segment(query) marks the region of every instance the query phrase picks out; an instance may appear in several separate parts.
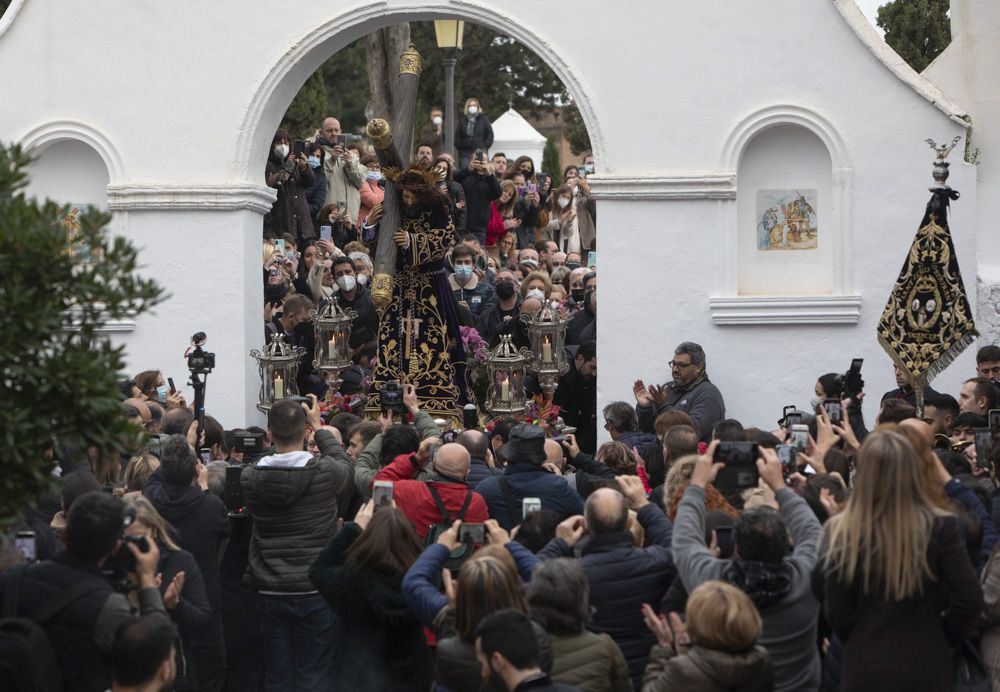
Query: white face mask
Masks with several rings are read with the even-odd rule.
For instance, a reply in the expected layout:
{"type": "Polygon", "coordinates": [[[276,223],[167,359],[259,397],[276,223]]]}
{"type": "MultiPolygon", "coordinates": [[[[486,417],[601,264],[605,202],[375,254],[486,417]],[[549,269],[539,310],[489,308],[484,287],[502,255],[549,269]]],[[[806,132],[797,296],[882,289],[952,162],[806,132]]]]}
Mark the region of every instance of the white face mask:
{"type": "Polygon", "coordinates": [[[273,151],[276,156],[282,159],[286,158],[289,152],[289,145],[281,143],[274,146],[273,151]]]}
{"type": "Polygon", "coordinates": [[[810,408],[811,412],[815,412],[819,406],[823,404],[823,400],[815,396],[810,399],[810,408]]]}
{"type": "Polygon", "coordinates": [[[369,278],[367,274],[359,274],[357,277],[357,283],[362,286],[367,285],[369,278]]]}
{"type": "Polygon", "coordinates": [[[544,292],[536,288],[533,288],[528,291],[525,298],[536,298],[542,301],[546,300],[545,299],[544,292]]]}
{"type": "Polygon", "coordinates": [[[560,208],[564,208],[568,206],[570,202],[570,200],[564,197],[560,197],[558,200],[558,204],[560,208]]]}
{"type": "Polygon", "coordinates": [[[341,291],[348,292],[352,291],[356,286],[357,282],[354,276],[345,274],[338,278],[336,282],[341,291]]]}
{"type": "Polygon", "coordinates": [[[477,114],[479,110],[478,106],[474,105],[470,105],[468,108],[468,113],[471,115],[475,115],[477,114]]]}
{"type": "Polygon", "coordinates": [[[435,125],[441,125],[444,119],[440,116],[434,116],[432,119],[432,123],[435,125]]]}

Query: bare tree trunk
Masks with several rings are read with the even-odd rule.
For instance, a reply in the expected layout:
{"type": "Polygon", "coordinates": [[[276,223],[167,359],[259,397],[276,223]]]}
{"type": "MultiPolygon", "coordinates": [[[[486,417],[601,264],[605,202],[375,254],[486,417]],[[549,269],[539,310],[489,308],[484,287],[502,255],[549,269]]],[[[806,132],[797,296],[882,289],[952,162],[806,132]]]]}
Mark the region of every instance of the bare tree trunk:
{"type": "MultiPolygon", "coordinates": [[[[373,116],[383,118],[391,123],[396,110],[396,97],[398,65],[402,52],[408,48],[410,41],[410,28],[408,22],[381,29],[368,35],[366,39],[366,64],[370,85],[371,99],[373,116]]],[[[401,152],[402,156],[407,156],[409,152],[401,152]]]]}

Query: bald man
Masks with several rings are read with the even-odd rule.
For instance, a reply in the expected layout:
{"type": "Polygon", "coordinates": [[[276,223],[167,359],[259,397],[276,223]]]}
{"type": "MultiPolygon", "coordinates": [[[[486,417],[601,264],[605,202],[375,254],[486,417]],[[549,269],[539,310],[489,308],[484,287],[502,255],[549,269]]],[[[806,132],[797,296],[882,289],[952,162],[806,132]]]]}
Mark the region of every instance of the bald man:
{"type": "Polygon", "coordinates": [[[323,122],[316,141],[324,150],[323,168],[326,179],[327,188],[324,206],[341,202],[346,203],[350,219],[355,225],[358,221],[361,203],[360,198],[360,190],[367,177],[367,168],[360,164],[358,153],[347,149],[337,140],[342,134],[341,125],[338,119],[328,116],[323,122]]]}
{"type": "Polygon", "coordinates": [[[496,468],[496,464],[490,444],[490,438],[484,433],[478,430],[472,429],[465,431],[458,436],[456,443],[464,447],[468,452],[471,458],[471,466],[467,481],[470,487],[474,487],[481,481],[490,476],[502,474],[502,470],[496,468]]]}
{"type": "Polygon", "coordinates": [[[464,523],[483,523],[489,518],[488,507],[482,496],[469,488],[468,481],[471,464],[470,454],[463,445],[451,443],[435,448],[439,441],[435,437],[423,440],[417,453],[400,455],[376,474],[375,481],[391,481],[394,485],[393,498],[397,507],[413,524],[418,535],[423,539],[434,524],[450,524],[457,519],[462,519],[464,523]],[[431,465],[431,477],[427,482],[412,480],[413,476],[427,465],[431,465]]]}
{"type": "Polygon", "coordinates": [[[123,403],[134,408],[138,413],[141,419],[134,422],[142,428],[148,428],[152,422],[152,413],[150,408],[144,400],[137,398],[131,398],[123,401],[123,403]]]}

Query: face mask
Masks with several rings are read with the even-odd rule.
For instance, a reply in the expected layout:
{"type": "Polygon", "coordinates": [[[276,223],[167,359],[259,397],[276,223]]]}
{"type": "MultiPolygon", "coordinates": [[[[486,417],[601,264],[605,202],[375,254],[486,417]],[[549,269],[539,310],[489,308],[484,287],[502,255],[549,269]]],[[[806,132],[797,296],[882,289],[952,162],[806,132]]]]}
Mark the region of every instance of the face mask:
{"type": "Polygon", "coordinates": [[[587,307],[592,308],[592,297],[594,293],[594,289],[585,289],[584,300],[587,307]]]}
{"type": "Polygon", "coordinates": [[[578,303],[584,299],[585,295],[585,290],[582,288],[575,288],[571,290],[571,296],[574,301],[578,303]]]}
{"type": "Polygon", "coordinates": [[[162,385],[156,387],[157,398],[160,403],[166,403],[169,390],[168,385],[162,385]]]}
{"type": "Polygon", "coordinates": [[[440,116],[434,116],[432,119],[432,123],[435,125],[441,125],[444,119],[440,116]]]}
{"type": "Polygon", "coordinates": [[[278,144],[274,146],[273,151],[276,156],[281,159],[286,158],[289,152],[289,146],[286,144],[278,144]]]}
{"type": "Polygon", "coordinates": [[[354,276],[345,274],[338,278],[336,282],[341,291],[348,292],[352,291],[356,287],[357,281],[354,276]]]}
{"type": "Polygon", "coordinates": [[[565,266],[571,270],[574,270],[580,267],[580,266],[579,262],[572,262],[566,261],[565,266]]]}
{"type": "Polygon", "coordinates": [[[527,291],[526,298],[536,298],[543,301],[545,300],[544,292],[536,288],[527,291]]]}
{"type": "Polygon", "coordinates": [[[569,205],[570,201],[571,200],[564,197],[560,197],[558,200],[558,204],[560,208],[565,208],[569,205]]]}
{"type": "Polygon", "coordinates": [[[822,405],[823,400],[815,396],[810,399],[810,410],[814,412],[816,411],[818,407],[822,405]]]}
{"type": "Polygon", "coordinates": [[[539,265],[538,261],[533,258],[527,258],[520,261],[521,263],[532,267],[536,269],[539,265]]]}
{"type": "Polygon", "coordinates": [[[472,105],[468,107],[468,114],[472,115],[476,115],[478,112],[478,107],[474,105],[472,105]]]}
{"type": "Polygon", "coordinates": [[[455,273],[456,277],[462,280],[468,280],[472,276],[473,270],[472,266],[468,265],[456,265],[455,268],[455,273]]]}
{"type": "Polygon", "coordinates": [[[320,159],[317,157],[308,157],[307,162],[310,167],[314,169],[320,167],[320,159]]]}
{"type": "Polygon", "coordinates": [[[508,280],[502,280],[496,284],[495,289],[498,297],[503,300],[507,300],[513,297],[516,293],[516,289],[513,282],[508,280]]]}
{"type": "Polygon", "coordinates": [[[367,285],[369,278],[367,274],[359,274],[357,277],[357,283],[362,286],[367,285]]]}
{"type": "Polygon", "coordinates": [[[381,171],[368,171],[367,178],[371,180],[379,180],[383,177],[381,171]]]}

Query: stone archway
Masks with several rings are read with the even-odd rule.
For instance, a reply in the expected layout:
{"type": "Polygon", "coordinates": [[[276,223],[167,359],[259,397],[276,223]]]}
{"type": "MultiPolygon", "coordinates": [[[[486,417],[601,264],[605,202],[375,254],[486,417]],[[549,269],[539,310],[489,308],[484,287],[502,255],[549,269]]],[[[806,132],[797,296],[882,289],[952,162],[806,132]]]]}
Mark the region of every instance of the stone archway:
{"type": "Polygon", "coordinates": [[[329,57],[356,40],[375,30],[404,21],[422,21],[446,18],[456,18],[483,25],[512,37],[540,56],[566,86],[579,109],[590,138],[595,159],[599,162],[604,158],[605,144],[590,97],[591,91],[582,78],[559,54],[548,40],[495,7],[469,2],[453,3],[419,2],[405,3],[396,10],[378,4],[356,8],[334,18],[306,34],[294,43],[276,60],[260,83],[245,113],[231,167],[237,176],[253,181],[263,169],[270,141],[286,109],[305,80],[329,57]]]}

